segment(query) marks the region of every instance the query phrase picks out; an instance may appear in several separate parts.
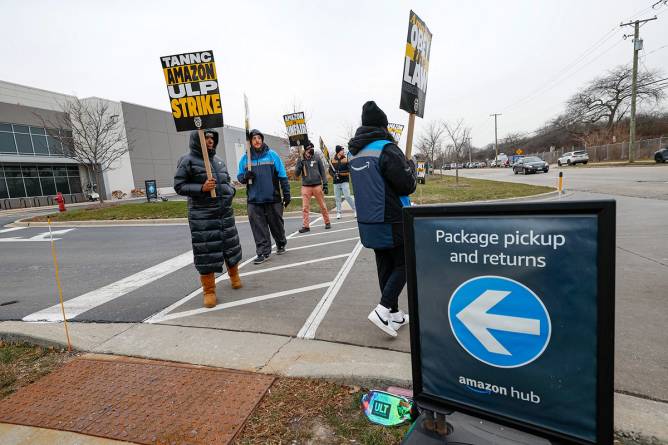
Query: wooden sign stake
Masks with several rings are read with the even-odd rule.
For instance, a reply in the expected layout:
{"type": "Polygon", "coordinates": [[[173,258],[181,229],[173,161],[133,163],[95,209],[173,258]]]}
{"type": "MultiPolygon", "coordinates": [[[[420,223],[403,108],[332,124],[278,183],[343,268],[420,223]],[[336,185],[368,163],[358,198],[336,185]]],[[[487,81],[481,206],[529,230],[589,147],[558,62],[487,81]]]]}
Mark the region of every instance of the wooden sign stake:
{"type": "MultiPolygon", "coordinates": [[[[212,178],[212,172],[207,148],[206,143],[204,132],[202,129],[198,129],[199,138],[202,151],[207,178],[210,179],[212,178]]],[[[215,186],[210,192],[210,196],[213,198],[217,197],[215,186]]]]}
{"type": "Polygon", "coordinates": [[[409,161],[412,157],[412,148],[414,128],[415,118],[415,114],[409,112],[408,128],[407,132],[406,153],[406,157],[409,161]]]}

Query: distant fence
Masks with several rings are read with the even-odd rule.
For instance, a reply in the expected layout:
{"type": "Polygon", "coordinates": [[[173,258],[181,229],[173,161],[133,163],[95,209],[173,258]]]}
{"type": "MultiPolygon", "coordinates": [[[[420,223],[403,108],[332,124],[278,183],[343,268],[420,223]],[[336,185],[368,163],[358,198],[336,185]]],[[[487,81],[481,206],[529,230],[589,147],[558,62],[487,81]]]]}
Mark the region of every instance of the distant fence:
{"type": "MultiPolygon", "coordinates": [[[[564,153],[576,150],[587,150],[591,162],[622,161],[628,159],[628,142],[617,143],[581,148],[563,148],[552,151],[532,154],[540,157],[548,163],[556,163],[558,158],[562,156],[564,153]]],[[[635,159],[639,160],[644,159],[653,159],[654,152],[663,147],[668,146],[668,137],[663,137],[636,141],[635,159]]]]}

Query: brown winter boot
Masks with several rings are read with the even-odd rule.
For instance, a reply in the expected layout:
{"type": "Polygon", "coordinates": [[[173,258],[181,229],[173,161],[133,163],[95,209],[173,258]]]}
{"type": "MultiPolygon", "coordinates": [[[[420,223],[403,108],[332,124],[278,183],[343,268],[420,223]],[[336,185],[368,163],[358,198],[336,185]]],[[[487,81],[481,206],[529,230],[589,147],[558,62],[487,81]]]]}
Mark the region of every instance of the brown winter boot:
{"type": "Polygon", "coordinates": [[[205,275],[200,275],[203,291],[203,306],[206,308],[212,308],[216,306],[217,302],[215,290],[215,275],[213,272],[205,275]]]}
{"type": "Polygon", "coordinates": [[[234,289],[238,289],[243,287],[243,285],[240,278],[238,270],[238,265],[233,265],[235,266],[228,266],[228,267],[227,271],[230,279],[231,287],[234,289]]]}

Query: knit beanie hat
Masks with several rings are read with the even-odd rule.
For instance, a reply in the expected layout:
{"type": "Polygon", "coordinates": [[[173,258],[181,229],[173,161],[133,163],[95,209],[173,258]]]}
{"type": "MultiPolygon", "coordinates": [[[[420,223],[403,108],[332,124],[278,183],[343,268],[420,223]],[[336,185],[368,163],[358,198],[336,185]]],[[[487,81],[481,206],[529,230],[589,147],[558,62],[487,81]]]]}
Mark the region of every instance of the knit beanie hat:
{"type": "Polygon", "coordinates": [[[377,105],[374,101],[368,101],[363,105],[362,112],[362,126],[369,126],[385,128],[388,126],[388,120],[386,115],[377,105]]]}

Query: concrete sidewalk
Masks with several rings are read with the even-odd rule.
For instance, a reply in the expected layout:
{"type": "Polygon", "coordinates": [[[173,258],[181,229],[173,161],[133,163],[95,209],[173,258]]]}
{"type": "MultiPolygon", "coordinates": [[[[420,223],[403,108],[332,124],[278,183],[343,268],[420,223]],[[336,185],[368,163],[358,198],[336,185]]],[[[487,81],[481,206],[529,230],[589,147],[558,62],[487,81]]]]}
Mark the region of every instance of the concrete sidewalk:
{"type": "MultiPolygon", "coordinates": [[[[156,324],[128,324],[68,323],[74,348],[81,351],[155,359],[274,374],[282,376],[323,378],[370,387],[393,385],[408,387],[412,382],[410,354],[393,351],[314,340],[307,340],[275,335],[156,324]]],[[[668,442],[668,404],[617,393],[615,397],[615,429],[632,437],[639,435],[668,442]]],[[[33,323],[8,321],[0,323],[0,338],[6,341],[23,340],[45,345],[63,345],[65,341],[63,324],[57,323],[33,323]]],[[[7,426],[0,425],[0,442],[5,443],[22,443],[4,441],[7,426]]],[[[75,440],[61,443],[104,443],[108,442],[81,441],[80,435],[75,440]]],[[[10,432],[17,434],[27,427],[14,427],[10,432]]]]}

